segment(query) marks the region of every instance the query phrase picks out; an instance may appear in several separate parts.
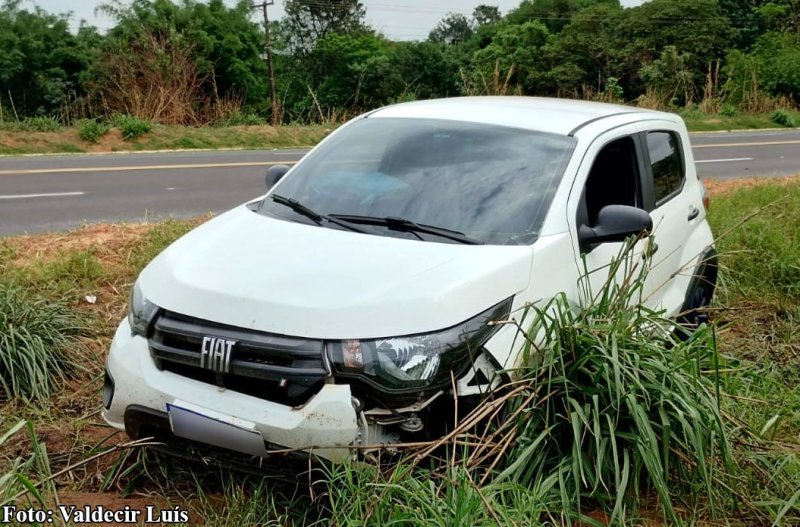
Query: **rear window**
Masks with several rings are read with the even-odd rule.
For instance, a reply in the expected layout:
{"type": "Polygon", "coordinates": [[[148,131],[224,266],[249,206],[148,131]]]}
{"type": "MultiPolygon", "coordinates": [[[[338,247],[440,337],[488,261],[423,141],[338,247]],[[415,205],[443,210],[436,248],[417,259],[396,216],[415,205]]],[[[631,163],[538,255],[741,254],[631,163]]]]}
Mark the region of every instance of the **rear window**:
{"type": "Polygon", "coordinates": [[[684,169],[682,157],[680,151],[680,142],[676,134],[672,132],[648,132],[647,141],[654,182],[656,206],[662,203],[682,189],[684,178],[684,169]]]}

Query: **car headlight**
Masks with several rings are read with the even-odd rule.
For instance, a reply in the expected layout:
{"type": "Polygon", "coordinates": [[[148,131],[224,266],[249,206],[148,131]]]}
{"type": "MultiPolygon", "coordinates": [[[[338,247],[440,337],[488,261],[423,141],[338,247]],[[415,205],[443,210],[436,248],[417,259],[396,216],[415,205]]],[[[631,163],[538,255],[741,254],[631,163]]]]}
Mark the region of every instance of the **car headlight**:
{"type": "Polygon", "coordinates": [[[158,309],[156,305],[146,299],[137,280],[134,286],[131,293],[128,312],[128,320],[132,334],[146,337],[150,325],[158,309]]]}
{"type": "Polygon", "coordinates": [[[467,370],[473,358],[489,338],[499,329],[500,325],[489,325],[491,321],[506,320],[513,300],[509,298],[467,321],[450,328],[426,334],[365,340],[345,340],[328,343],[328,354],[335,373],[339,377],[348,377],[362,380],[384,392],[401,393],[440,387],[451,384],[450,371],[458,378],[467,370]]]}

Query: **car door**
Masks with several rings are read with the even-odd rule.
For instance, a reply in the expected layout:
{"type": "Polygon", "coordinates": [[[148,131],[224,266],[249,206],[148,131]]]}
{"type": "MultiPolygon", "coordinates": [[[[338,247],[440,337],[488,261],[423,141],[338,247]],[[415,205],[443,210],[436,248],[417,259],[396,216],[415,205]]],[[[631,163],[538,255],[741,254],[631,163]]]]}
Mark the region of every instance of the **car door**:
{"type": "Polygon", "coordinates": [[[702,204],[697,202],[696,196],[687,190],[687,169],[682,135],[673,123],[659,122],[642,130],[640,143],[644,146],[645,166],[644,200],[653,220],[653,250],[647,282],[648,296],[644,299],[646,305],[667,311],[667,315],[676,315],[683,302],[683,292],[670,291],[680,273],[691,273],[693,269],[683,269],[693,262],[684,262],[686,245],[693,225],[700,220],[702,204]]]}
{"type": "MultiPolygon", "coordinates": [[[[571,191],[567,209],[571,233],[573,237],[579,276],[579,287],[580,301],[585,305],[597,300],[608,282],[620,283],[632,276],[641,274],[644,263],[643,256],[648,244],[647,238],[638,240],[619,266],[612,267],[612,262],[623,256],[624,242],[609,242],[582,248],[578,238],[578,231],[582,224],[593,227],[600,209],[607,205],[625,205],[646,210],[644,190],[644,180],[646,169],[641,135],[635,125],[627,125],[606,133],[595,140],[586,153],[571,191]]],[[[641,287],[632,301],[638,301],[650,293],[641,287]]]]}

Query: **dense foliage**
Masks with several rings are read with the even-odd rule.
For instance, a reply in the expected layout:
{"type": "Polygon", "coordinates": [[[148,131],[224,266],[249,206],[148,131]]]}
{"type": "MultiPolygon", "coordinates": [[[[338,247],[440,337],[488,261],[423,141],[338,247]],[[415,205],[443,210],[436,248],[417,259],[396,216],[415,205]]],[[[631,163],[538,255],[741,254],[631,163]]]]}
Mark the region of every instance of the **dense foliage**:
{"type": "MultiPolygon", "coordinates": [[[[367,25],[365,5],[357,0],[285,0],[286,17],[270,23],[281,118],[286,122],[338,119],[358,112],[397,101],[468,94],[511,94],[544,95],[631,102],[662,108],[697,107],[705,112],[768,111],[800,102],[800,4],[795,0],[649,0],[638,7],[622,8],[618,0],[525,0],[505,15],[492,5],[477,5],[471,15],[447,14],[424,41],[392,41],[367,25]]],[[[119,113],[166,124],[199,124],[229,121],[232,115],[268,119],[271,107],[262,20],[249,0],[228,7],[222,0],[112,0],[101,7],[116,23],[104,36],[88,25],[70,28],[67,15],[51,14],[18,0],[4,0],[0,10],[0,120],[14,121],[40,115],[56,117],[66,124],[77,118],[110,118],[119,113]]]]}

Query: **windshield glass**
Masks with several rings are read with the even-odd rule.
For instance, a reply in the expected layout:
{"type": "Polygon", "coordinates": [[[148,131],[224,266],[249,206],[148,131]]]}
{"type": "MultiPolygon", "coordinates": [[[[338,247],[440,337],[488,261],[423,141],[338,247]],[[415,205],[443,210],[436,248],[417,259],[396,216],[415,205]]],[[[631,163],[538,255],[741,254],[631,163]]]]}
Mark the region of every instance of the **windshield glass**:
{"type": "MultiPolygon", "coordinates": [[[[311,153],[275,189],[275,194],[296,200],[318,214],[402,218],[419,224],[452,230],[488,244],[530,244],[535,240],[574,146],[573,138],[513,128],[457,121],[400,118],[365,118],[348,125],[311,153]]],[[[291,221],[310,222],[308,218],[266,198],[258,209],[262,213],[291,221]]],[[[418,236],[398,229],[371,227],[376,233],[399,237],[444,242],[449,240],[425,234],[418,236]]],[[[329,223],[323,223],[324,227],[339,228],[329,223]]]]}

